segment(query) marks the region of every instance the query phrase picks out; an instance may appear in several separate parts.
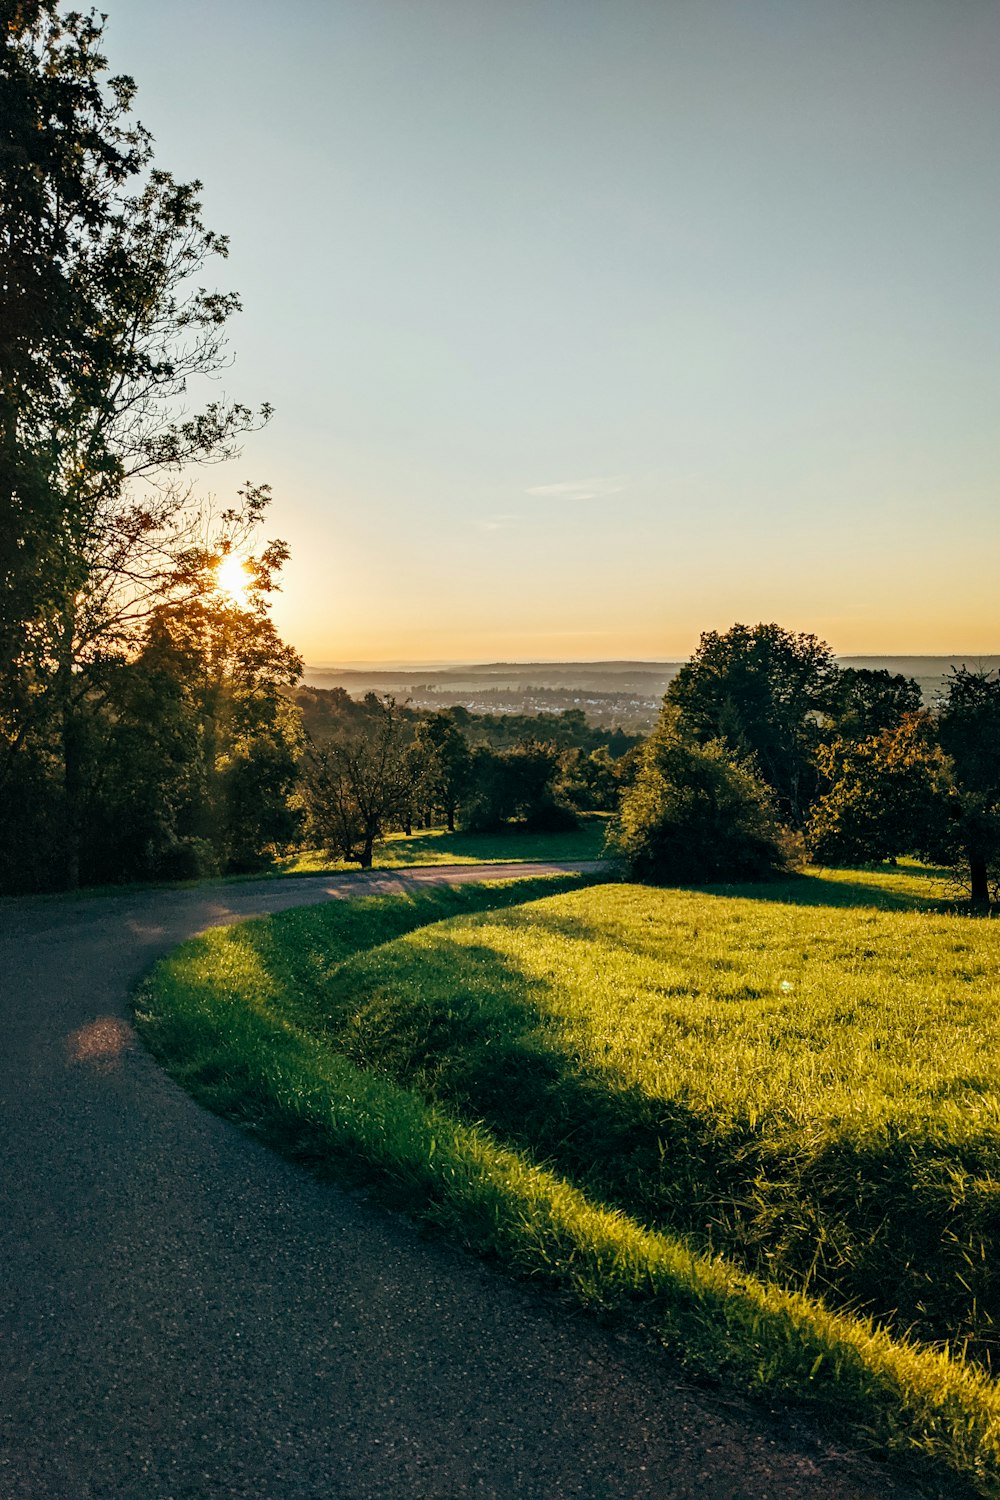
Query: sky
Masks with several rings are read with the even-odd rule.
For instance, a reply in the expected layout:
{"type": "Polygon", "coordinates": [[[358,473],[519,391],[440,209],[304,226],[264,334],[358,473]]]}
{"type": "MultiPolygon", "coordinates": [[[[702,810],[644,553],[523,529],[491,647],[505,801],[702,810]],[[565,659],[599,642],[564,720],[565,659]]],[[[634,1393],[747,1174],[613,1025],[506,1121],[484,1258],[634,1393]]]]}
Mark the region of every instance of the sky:
{"type": "Polygon", "coordinates": [[[819,634],[841,654],[999,652],[1000,440],[1000,5],[988,0],[289,0],[282,9],[249,0],[106,0],[108,63],[137,80],[136,114],[154,133],[158,166],[203,182],[205,222],[230,236],[231,255],[204,279],[242,295],[224,393],[276,411],[234,464],[205,474],[203,489],[227,500],[245,477],[273,485],[269,530],[292,548],[275,624],[309,662],[675,658],[690,655],[702,631],[760,619],[819,634]]]}

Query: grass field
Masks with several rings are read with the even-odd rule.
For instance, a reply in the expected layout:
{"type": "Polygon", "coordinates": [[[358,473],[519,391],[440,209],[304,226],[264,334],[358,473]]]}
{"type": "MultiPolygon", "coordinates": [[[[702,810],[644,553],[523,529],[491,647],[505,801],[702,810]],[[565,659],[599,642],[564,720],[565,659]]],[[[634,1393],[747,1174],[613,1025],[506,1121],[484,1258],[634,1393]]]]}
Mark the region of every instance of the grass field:
{"type": "MultiPolygon", "coordinates": [[[[492,834],[476,834],[440,828],[413,834],[392,833],[375,846],[374,868],[398,868],[455,864],[528,862],[554,860],[588,860],[601,858],[608,816],[603,814],[584,814],[577,829],[560,833],[533,832],[518,827],[492,834]]],[[[358,867],[342,861],[333,861],[320,850],[311,850],[292,855],[276,863],[274,874],[310,874],[358,867]]]]}
{"type": "Polygon", "coordinates": [[[991,1259],[1000,1228],[1000,1018],[1000,932],[993,922],[951,914],[937,873],[907,866],[868,874],[823,872],[777,885],[700,892],[589,884],[522,882],[314,908],[204,936],[161,965],[139,1001],[139,1026],[154,1051],[204,1101],[250,1125],[273,1143],[332,1172],[376,1181],[391,1200],[523,1273],[546,1278],[585,1302],[642,1319],[694,1368],[754,1389],[811,1399],[872,1440],[972,1478],[982,1494],[1000,1494],[1000,1396],[988,1374],[1000,1311],[1000,1281],[991,1259]]]}

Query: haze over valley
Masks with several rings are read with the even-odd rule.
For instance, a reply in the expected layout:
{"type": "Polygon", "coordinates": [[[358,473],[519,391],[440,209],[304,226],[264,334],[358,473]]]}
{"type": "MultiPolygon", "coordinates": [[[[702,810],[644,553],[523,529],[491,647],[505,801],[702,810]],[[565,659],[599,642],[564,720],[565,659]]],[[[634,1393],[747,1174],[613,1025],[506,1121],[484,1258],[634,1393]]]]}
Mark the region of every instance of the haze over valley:
{"type": "MultiPolygon", "coordinates": [[[[518,662],[422,664],[411,662],[307,666],[303,677],[306,685],[323,689],[341,688],[356,698],[368,693],[389,694],[415,708],[434,710],[458,705],[470,711],[488,714],[536,714],[581,710],[593,724],[636,731],[652,728],[665,690],[683,665],[682,660],[660,661],[518,662]]],[[[847,656],[838,658],[840,667],[884,671],[914,679],[919,684],[925,704],[932,706],[944,691],[949,672],[960,667],[989,671],[1000,667],[1000,656],[847,656]]]]}

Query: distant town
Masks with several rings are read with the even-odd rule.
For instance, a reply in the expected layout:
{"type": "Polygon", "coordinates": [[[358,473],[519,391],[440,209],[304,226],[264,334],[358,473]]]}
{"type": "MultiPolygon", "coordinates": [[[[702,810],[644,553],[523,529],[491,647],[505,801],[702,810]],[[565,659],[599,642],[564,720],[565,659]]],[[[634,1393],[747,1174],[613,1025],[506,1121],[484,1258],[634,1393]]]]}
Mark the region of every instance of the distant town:
{"type": "MultiPolygon", "coordinates": [[[[305,683],[323,689],[341,687],[356,698],[368,692],[392,695],[414,707],[433,710],[459,705],[472,712],[488,714],[518,714],[557,713],[570,709],[582,710],[593,725],[643,732],[652,728],[665,690],[684,662],[678,661],[644,661],[499,663],[437,666],[376,664],[369,667],[306,666],[305,683]]],[[[932,705],[943,691],[950,669],[965,666],[979,671],[1000,668],[1000,656],[961,656],[864,656],[838,658],[841,667],[884,669],[917,680],[926,704],[932,705]]]]}

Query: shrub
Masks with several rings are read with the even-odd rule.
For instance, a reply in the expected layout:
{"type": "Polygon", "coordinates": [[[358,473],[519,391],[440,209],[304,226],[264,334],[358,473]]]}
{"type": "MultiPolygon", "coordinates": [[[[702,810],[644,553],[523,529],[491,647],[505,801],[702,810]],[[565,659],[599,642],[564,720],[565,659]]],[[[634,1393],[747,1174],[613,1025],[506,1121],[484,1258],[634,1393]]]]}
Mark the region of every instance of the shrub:
{"type": "Polygon", "coordinates": [[[770,878],[789,870],[793,854],[792,838],[776,819],[769,791],[748,763],[739,760],[718,740],[702,746],[687,741],[680,732],[678,711],[665,703],[656,729],[645,745],[635,784],[623,793],[620,813],[609,833],[608,850],[623,860],[633,878],[651,883],[730,882],[770,878]]]}

